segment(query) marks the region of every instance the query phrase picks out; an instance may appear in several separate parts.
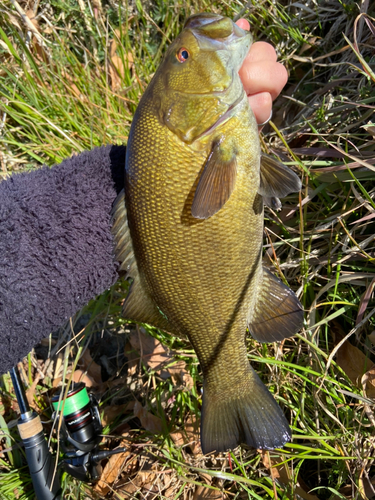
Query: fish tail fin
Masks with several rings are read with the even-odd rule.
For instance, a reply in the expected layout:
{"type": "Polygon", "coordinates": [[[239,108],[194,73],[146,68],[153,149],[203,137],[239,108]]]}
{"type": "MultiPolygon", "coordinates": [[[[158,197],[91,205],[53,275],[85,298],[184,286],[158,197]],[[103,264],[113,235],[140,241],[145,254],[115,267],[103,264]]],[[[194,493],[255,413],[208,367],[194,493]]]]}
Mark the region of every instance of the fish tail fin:
{"type": "Polygon", "coordinates": [[[273,449],[281,447],[291,439],[291,430],[281,409],[271,394],[250,365],[246,376],[246,380],[224,393],[217,389],[217,384],[204,383],[201,425],[201,440],[202,450],[205,454],[213,451],[220,452],[232,449],[243,443],[258,449],[273,449]]]}

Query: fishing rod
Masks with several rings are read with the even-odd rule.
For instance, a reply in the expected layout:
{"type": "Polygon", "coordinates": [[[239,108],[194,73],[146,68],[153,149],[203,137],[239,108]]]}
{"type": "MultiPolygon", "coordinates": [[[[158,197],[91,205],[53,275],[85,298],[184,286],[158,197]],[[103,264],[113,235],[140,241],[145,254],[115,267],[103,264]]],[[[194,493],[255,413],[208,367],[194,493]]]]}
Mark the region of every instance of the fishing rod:
{"type": "Polygon", "coordinates": [[[99,481],[102,469],[100,461],[112,455],[125,452],[126,448],[122,447],[111,450],[103,450],[99,448],[103,430],[100,418],[99,405],[93,394],[88,394],[84,383],[73,384],[64,398],[62,389],[52,397],[52,405],[54,409],[53,417],[56,423],[56,429],[60,428],[59,437],[63,457],[55,469],[56,461],[49,449],[40,418],[38,414],[30,409],[20,377],[18,368],[14,367],[10,371],[11,377],[21,414],[18,424],[18,429],[25,448],[26,456],[37,500],[63,500],[60,478],[62,470],[66,472],[77,479],[84,482],[94,482],[99,481]]]}
{"type": "Polygon", "coordinates": [[[55,462],[49,450],[48,444],[44,434],[41,420],[38,414],[34,411],[30,409],[17,367],[13,367],[10,371],[10,374],[20,411],[20,418],[18,421],[18,430],[23,443],[35,493],[38,500],[62,500],[61,489],[58,474],[54,474],[55,462]]]}

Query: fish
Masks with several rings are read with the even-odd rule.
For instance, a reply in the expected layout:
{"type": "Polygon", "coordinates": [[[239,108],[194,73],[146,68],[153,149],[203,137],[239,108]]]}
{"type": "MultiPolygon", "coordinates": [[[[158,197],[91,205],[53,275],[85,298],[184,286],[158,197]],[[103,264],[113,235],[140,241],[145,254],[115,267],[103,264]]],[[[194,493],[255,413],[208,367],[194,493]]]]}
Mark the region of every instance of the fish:
{"type": "Polygon", "coordinates": [[[278,342],[296,333],[303,325],[303,309],[294,292],[262,265],[264,202],[278,207],[279,199],[301,189],[301,181],[294,172],[272,157],[261,154],[257,124],[238,73],[252,43],[251,34],[237,26],[231,19],[215,13],[199,13],[188,18],[183,29],[167,50],[165,56],[140,100],[133,119],[128,139],[125,168],[125,186],[114,204],[112,212],[112,230],[116,244],[115,253],[119,269],[131,283],[123,308],[124,318],[149,324],[177,336],[188,337],[197,355],[203,375],[203,384],[200,437],[203,453],[218,453],[245,444],[258,449],[276,449],[291,439],[290,427],[280,407],[249,363],[246,345],[247,328],[255,340],[262,342],[278,342]]]}

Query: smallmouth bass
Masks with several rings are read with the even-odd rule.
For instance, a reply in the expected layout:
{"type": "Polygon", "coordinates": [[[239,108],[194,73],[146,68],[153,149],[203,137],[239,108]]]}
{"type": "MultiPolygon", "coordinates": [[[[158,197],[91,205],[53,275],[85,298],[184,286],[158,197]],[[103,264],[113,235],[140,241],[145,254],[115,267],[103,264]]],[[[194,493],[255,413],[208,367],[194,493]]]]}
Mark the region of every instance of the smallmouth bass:
{"type": "Polygon", "coordinates": [[[123,311],[125,318],[148,323],[176,335],[187,335],[196,351],[204,377],[201,429],[201,444],[204,453],[232,449],[243,442],[256,448],[271,449],[282,446],[291,438],[290,428],[279,406],[249,364],[245,342],[246,328],[260,342],[279,341],[297,332],[303,324],[302,307],[293,292],[262,266],[263,202],[279,204],[278,198],[300,189],[300,180],[292,171],[272,158],[261,155],[257,125],[238,74],[239,70],[252,42],[250,33],[241,29],[228,18],[215,14],[197,14],[188,19],[181,33],[168,49],[164,59],[145,92],[135,113],[128,140],[125,171],[125,188],[116,201],[113,210],[113,232],[116,242],[116,256],[122,270],[133,280],[123,311]]]}

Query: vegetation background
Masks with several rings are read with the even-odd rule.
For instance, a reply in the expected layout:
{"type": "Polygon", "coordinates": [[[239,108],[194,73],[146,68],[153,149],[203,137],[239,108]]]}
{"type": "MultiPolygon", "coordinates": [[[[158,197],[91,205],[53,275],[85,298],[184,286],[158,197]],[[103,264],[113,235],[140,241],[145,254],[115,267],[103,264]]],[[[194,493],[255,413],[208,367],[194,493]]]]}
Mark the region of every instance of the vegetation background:
{"type": "MultiPolygon", "coordinates": [[[[14,173],[60,162],[71,154],[109,143],[126,143],[133,113],[165,50],[191,13],[211,11],[249,19],[255,39],[272,43],[289,72],[289,82],[274,107],[274,118],[261,135],[263,149],[279,155],[304,180],[302,193],[287,197],[280,212],[266,209],[264,261],[297,292],[307,313],[304,331],[280,344],[261,345],[248,337],[249,359],[283,408],[293,430],[293,441],[282,449],[263,453],[243,447],[219,456],[202,456],[198,428],[202,381],[197,359],[189,343],[147,327],[125,323],[119,312],[128,285],[122,281],[94,301],[28,356],[20,366],[31,404],[41,414],[47,435],[52,429],[49,397],[64,382],[83,379],[100,400],[106,447],[127,446],[127,451],[104,462],[101,482],[90,486],[63,475],[65,499],[113,498],[260,499],[362,499],[375,497],[374,439],[375,355],[374,246],[375,196],[375,38],[374,3],[367,0],[239,1],[177,0],[173,1],[77,0],[1,0],[0,13],[0,175],[5,178],[14,173]]],[[[18,408],[8,375],[1,376],[0,419],[2,434],[0,461],[0,498],[32,499],[34,495],[15,425],[18,408]]],[[[51,445],[56,452],[57,438],[52,432],[51,445]]]]}

